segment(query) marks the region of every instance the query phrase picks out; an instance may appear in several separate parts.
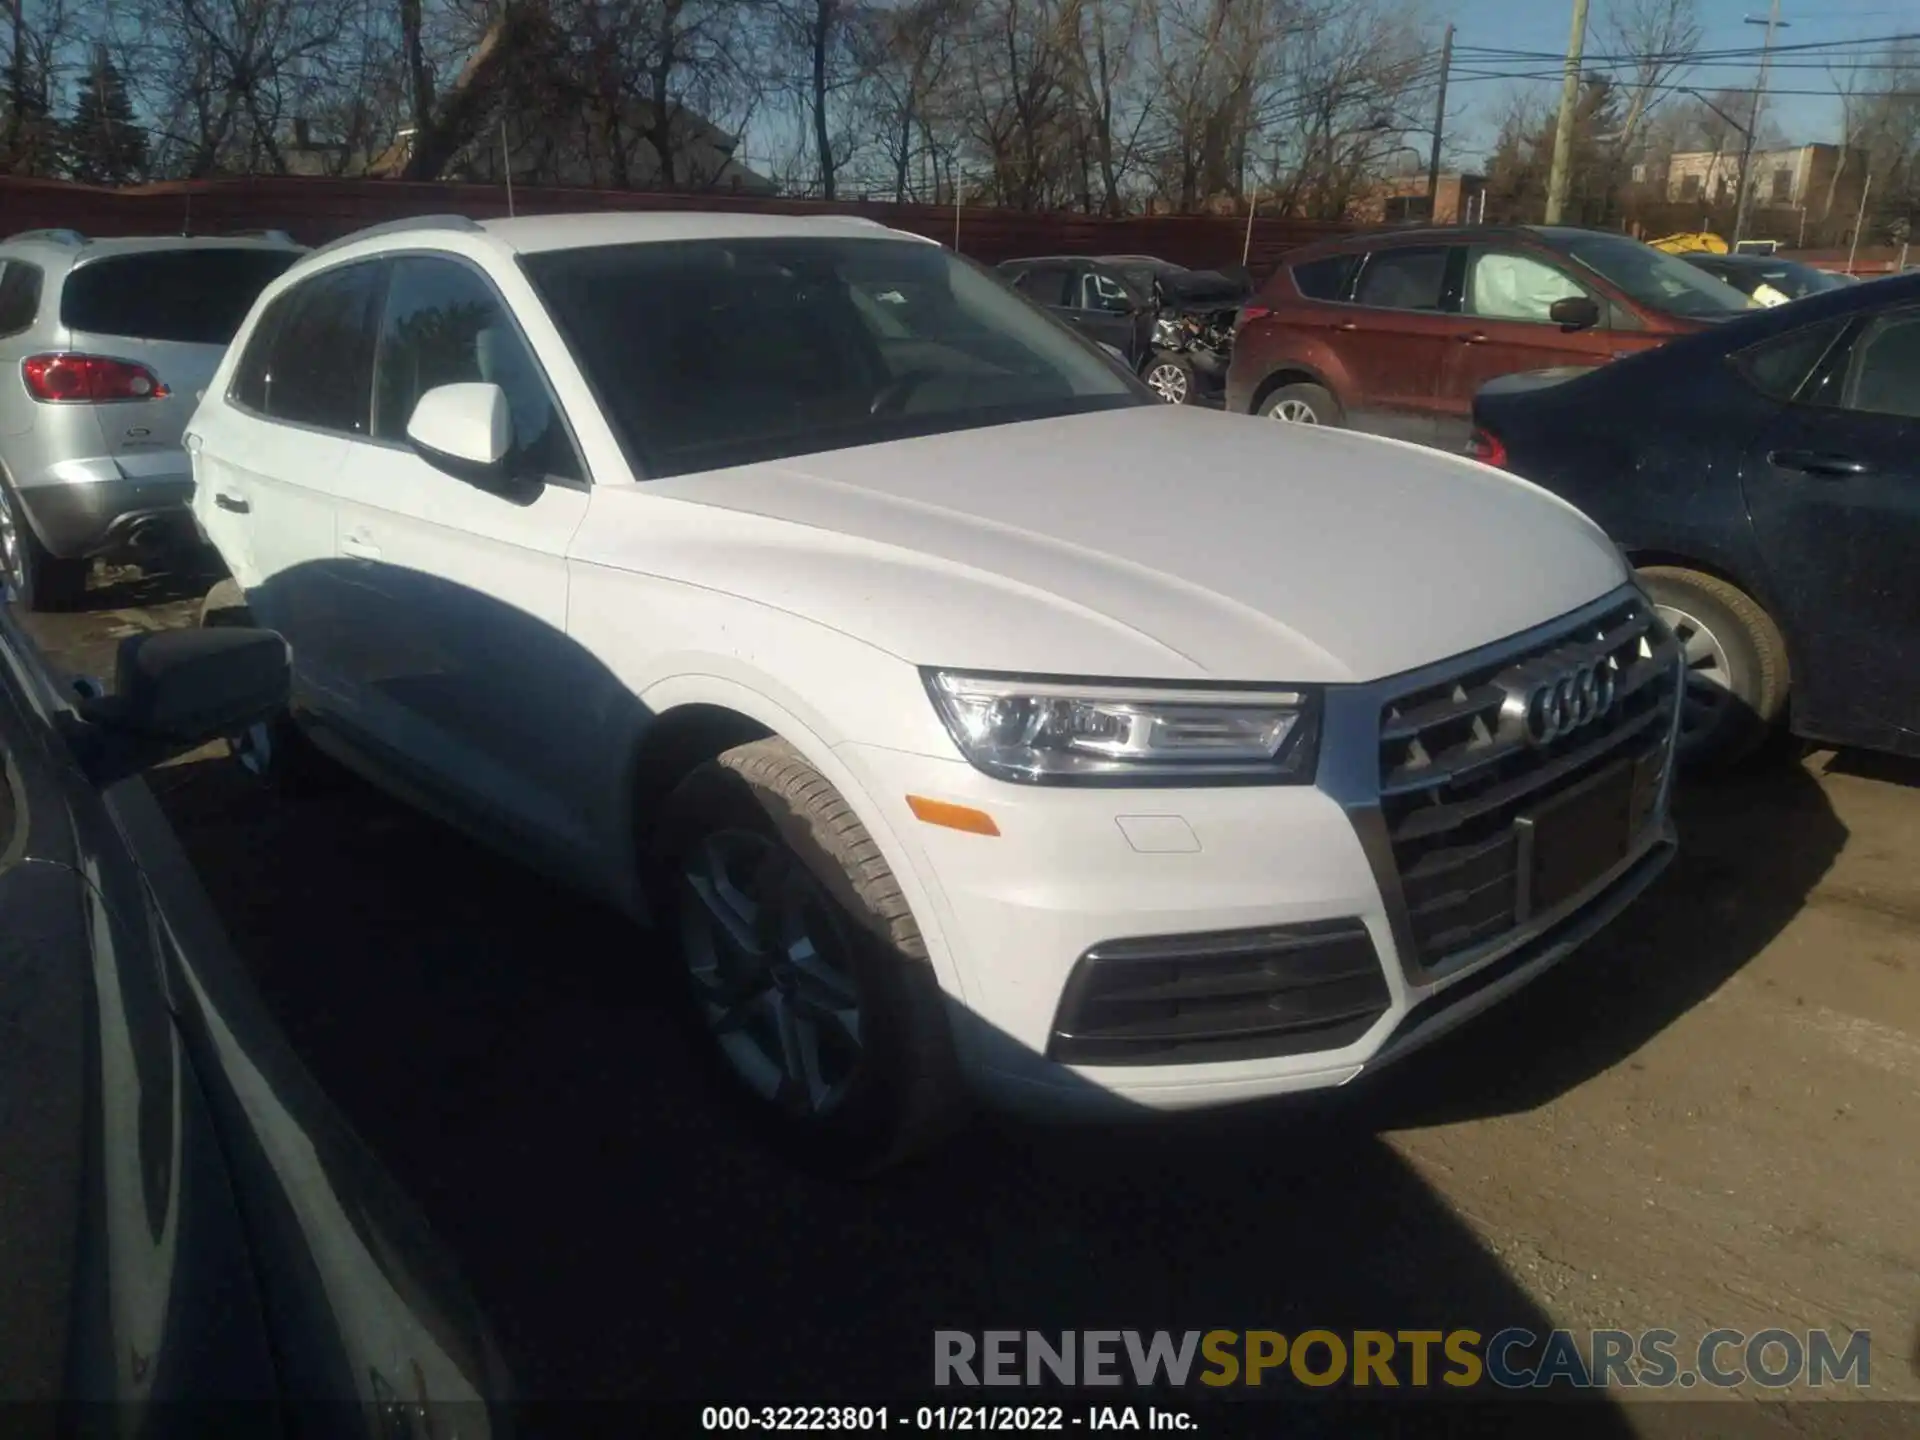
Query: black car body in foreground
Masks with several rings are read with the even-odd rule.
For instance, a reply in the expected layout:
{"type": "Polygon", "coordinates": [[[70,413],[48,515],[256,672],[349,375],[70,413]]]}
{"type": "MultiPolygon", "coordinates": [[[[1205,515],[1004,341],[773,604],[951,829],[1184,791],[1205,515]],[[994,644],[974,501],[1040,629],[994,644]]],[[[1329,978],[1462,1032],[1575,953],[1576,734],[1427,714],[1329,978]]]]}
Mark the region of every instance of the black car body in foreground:
{"type": "Polygon", "coordinates": [[[1684,736],[1697,758],[1734,759],[1758,746],[1778,720],[1810,739],[1920,755],[1920,410],[1920,275],[1815,294],[1549,386],[1514,377],[1487,385],[1475,399],[1473,452],[1568,499],[1600,523],[1636,564],[1663,613],[1686,642],[1692,671],[1684,736]]]}
{"type": "Polygon", "coordinates": [[[505,1380],[484,1324],[420,1220],[327,1102],[268,1017],[139,770],[269,714],[286,698],[287,646],[272,632],[233,629],[144,635],[125,643],[114,697],[64,694],[0,602],[0,1237],[0,1388],[22,1433],[145,1435],[489,1436],[504,1433],[505,1380]]]}

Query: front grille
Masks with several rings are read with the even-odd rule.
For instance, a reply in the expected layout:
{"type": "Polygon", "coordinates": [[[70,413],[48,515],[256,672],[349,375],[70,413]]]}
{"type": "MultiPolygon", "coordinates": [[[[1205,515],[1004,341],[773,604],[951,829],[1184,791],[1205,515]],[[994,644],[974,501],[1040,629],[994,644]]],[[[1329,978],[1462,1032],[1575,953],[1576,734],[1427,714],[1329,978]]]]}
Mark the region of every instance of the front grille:
{"type": "Polygon", "coordinates": [[[1428,968],[1499,939],[1551,905],[1536,905],[1533,891],[1547,874],[1555,902],[1572,891],[1566,871],[1590,854],[1592,874],[1574,874],[1579,885],[1598,880],[1652,818],[1667,763],[1678,678],[1673,640],[1637,595],[1517,650],[1463,657],[1459,670],[1389,700],[1381,714],[1379,777],[1382,813],[1399,877],[1406,932],[1415,965],[1428,968]],[[1590,675],[1589,702],[1598,713],[1584,724],[1530,711],[1526,699],[1553,676],[1590,675]],[[1533,854],[1534,817],[1552,813],[1555,801],[1585,808],[1578,826],[1561,825],[1551,868],[1533,854]],[[1608,836],[1582,836],[1593,824],[1603,824],[1608,836]],[[1620,825],[1617,855],[1610,848],[1614,823],[1620,825]],[[1608,689],[1612,702],[1602,711],[1596,697],[1608,689]]]}
{"type": "Polygon", "coordinates": [[[1047,1054],[1057,1062],[1088,1065],[1193,1063],[1270,1057],[1342,1048],[1361,1037],[1389,1007],[1390,997],[1378,953],[1365,926],[1355,918],[1244,931],[1118,940],[1097,945],[1080,958],[1064,991],[1047,1054]]]}

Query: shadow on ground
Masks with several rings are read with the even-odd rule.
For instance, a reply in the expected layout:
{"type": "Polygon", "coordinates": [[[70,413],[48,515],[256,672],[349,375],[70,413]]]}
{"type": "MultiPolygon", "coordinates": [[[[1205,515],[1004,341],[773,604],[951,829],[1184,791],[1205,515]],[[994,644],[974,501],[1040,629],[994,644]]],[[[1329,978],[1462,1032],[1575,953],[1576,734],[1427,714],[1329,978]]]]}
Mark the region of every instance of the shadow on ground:
{"type": "Polygon", "coordinates": [[[1688,855],[1614,934],[1452,1043],[1443,1042],[1376,1087],[1325,1101],[1085,1131],[985,1122],[927,1161],[861,1187],[836,1185],[781,1168],[718,1105],[674,1005],[656,941],[350,781],[318,799],[272,800],[221,759],[163,770],[153,781],[275,1013],[323,1084],[460,1254],[530,1393],[542,1397],[869,1398],[927,1386],[935,1329],[1065,1329],[1546,1328],[1545,1318],[1435,1194],[1375,1134],[1376,1129],[1534,1105],[1619,1059],[1710,991],[1782,926],[1845,837],[1812,782],[1799,770],[1687,798],[1688,855]]]}
{"type": "Polygon", "coordinates": [[[1348,1095],[1376,1128],[1404,1128],[1530,1110],[1620,1062],[1715,990],[1771,942],[1801,908],[1841,851],[1848,833],[1812,774],[1796,763],[1730,779],[1683,786],[1675,801],[1681,851],[1669,870],[1623,917],[1570,959],[1493,1011],[1348,1095]]]}

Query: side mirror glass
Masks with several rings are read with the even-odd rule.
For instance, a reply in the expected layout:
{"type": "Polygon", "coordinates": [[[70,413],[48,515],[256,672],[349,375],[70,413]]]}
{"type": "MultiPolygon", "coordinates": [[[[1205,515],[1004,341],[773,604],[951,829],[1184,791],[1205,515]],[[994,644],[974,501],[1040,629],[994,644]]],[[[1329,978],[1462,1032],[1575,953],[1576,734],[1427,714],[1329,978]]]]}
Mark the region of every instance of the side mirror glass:
{"type": "Polygon", "coordinates": [[[505,393],[496,383],[464,382],[435,387],[420,395],[406,429],[411,448],[426,462],[459,478],[494,489],[504,478],[513,440],[511,411],[505,393]]]}
{"type": "Polygon", "coordinates": [[[278,632],[254,628],[221,626],[142,634],[125,639],[118,650],[114,694],[103,696],[82,694],[77,711],[93,733],[91,768],[102,781],[134,773],[215,739],[229,737],[284,710],[291,680],[291,648],[278,632]]]}
{"type": "Polygon", "coordinates": [[[1600,322],[1601,316],[1599,305],[1588,296],[1570,296],[1554,301],[1549,308],[1549,319],[1566,330],[1579,330],[1596,327],[1600,322]]]}

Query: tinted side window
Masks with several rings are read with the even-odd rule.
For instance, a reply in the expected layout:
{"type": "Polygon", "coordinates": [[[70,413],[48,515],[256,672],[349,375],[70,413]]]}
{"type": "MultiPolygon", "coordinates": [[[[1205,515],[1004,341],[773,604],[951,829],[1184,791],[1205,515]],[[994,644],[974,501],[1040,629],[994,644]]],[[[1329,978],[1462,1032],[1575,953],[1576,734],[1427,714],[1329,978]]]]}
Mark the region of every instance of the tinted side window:
{"type": "Polygon", "coordinates": [[[1059,307],[1067,303],[1069,273],[1066,269],[1057,267],[1036,267],[1027,271],[1016,280],[1014,288],[1025,297],[1038,305],[1059,307]]]}
{"type": "Polygon", "coordinates": [[[1436,311],[1440,310],[1449,250],[1443,246],[1403,248],[1372,253],[1362,271],[1354,299],[1359,304],[1391,309],[1436,311]]]}
{"type": "Polygon", "coordinates": [[[69,274],[61,291],[61,320],[68,328],[87,333],[223,346],[230,341],[262,289],[299,258],[296,252],[232,247],[149,252],[98,259],[80,265],[69,274]]]}
{"type": "Polygon", "coordinates": [[[1854,346],[1843,402],[1845,408],[1920,420],[1920,309],[1888,313],[1874,320],[1854,346]]]}
{"type": "Polygon", "coordinates": [[[375,364],[374,438],[401,442],[419,396],[440,385],[489,381],[505,391],[512,415],[517,471],[579,481],[584,473],[542,372],[507,309],[489,282],[475,271],[454,261],[415,257],[395,261],[375,364]]]}
{"type": "Polygon", "coordinates": [[[1335,301],[1344,299],[1358,255],[1338,254],[1310,261],[1291,267],[1292,282],[1303,297],[1318,300],[1335,301]]]}
{"type": "Polygon", "coordinates": [[[298,284],[279,302],[287,307],[275,326],[268,379],[266,413],[272,418],[355,434],[367,434],[374,336],[385,266],[380,261],[340,266],[298,284]]]}
{"type": "Polygon", "coordinates": [[[41,295],[43,275],[39,267],[17,260],[0,261],[0,336],[21,333],[34,323],[41,295]]]}
{"type": "Polygon", "coordinates": [[[1773,398],[1785,401],[1793,400],[1848,322],[1843,318],[1803,327],[1769,339],[1732,356],[1736,368],[1753,386],[1773,398]]]}

